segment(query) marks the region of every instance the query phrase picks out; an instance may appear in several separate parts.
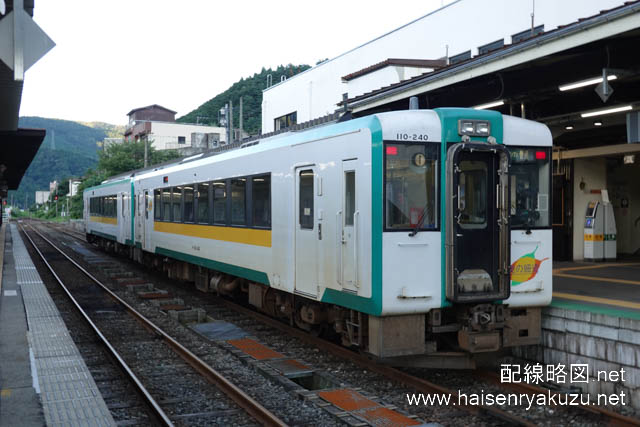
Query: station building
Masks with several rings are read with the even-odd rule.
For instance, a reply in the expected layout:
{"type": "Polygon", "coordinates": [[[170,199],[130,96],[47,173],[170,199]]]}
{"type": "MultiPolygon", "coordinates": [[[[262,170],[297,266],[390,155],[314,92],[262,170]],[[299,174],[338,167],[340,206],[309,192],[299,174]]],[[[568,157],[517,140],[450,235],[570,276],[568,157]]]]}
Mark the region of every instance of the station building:
{"type": "Polygon", "coordinates": [[[640,3],[615,0],[558,2],[550,0],[526,1],[493,0],[489,2],[460,0],[263,91],[263,133],[275,131],[283,117],[295,117],[298,123],[317,119],[340,109],[354,117],[380,112],[409,108],[409,99],[415,96],[419,108],[457,107],[491,108],[504,113],[548,124],[554,138],[553,167],[553,205],[554,259],[559,260],[584,260],[584,236],[585,213],[589,202],[607,198],[612,202],[617,228],[617,253],[620,258],[640,252],[640,171],[640,147],[638,135],[640,116],[640,57],[636,54],[640,36],[640,3]]]}
{"type": "Polygon", "coordinates": [[[133,109],[128,114],[129,120],[125,130],[124,137],[125,141],[149,140],[156,150],[179,150],[184,155],[194,154],[209,149],[216,148],[226,143],[225,127],[207,126],[198,124],[178,123],[175,119],[176,112],[156,104],[147,106],[133,109]]]}

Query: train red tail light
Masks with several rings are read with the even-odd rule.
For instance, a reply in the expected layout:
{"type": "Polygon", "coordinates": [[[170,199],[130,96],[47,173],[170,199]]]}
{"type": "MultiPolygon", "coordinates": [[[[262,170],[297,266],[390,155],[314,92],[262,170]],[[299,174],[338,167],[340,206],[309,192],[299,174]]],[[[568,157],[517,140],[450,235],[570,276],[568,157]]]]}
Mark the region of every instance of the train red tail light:
{"type": "Polygon", "coordinates": [[[386,154],[389,155],[396,156],[398,153],[398,148],[394,146],[390,146],[386,147],[386,154]]]}
{"type": "Polygon", "coordinates": [[[536,160],[545,160],[546,158],[546,152],[544,151],[536,151],[535,156],[536,160]]]}

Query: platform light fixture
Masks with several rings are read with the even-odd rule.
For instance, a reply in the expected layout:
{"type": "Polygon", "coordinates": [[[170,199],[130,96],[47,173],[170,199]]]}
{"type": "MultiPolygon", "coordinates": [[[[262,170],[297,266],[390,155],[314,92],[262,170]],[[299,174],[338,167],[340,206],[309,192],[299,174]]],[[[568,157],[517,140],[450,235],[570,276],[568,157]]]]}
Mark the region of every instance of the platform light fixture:
{"type": "Polygon", "coordinates": [[[628,111],[633,109],[632,105],[624,105],[626,106],[622,106],[611,108],[598,110],[581,113],[581,117],[584,118],[592,117],[602,115],[611,114],[624,111],[628,111]]]}
{"type": "Polygon", "coordinates": [[[496,101],[484,104],[479,105],[472,107],[473,109],[480,110],[488,109],[504,105],[504,100],[498,100],[500,101],[496,101]]]}
{"type": "MultiPolygon", "coordinates": [[[[596,77],[572,83],[560,86],[559,87],[559,91],[566,91],[592,85],[598,84],[603,81],[603,77],[596,77]]],[[[616,75],[608,75],[606,79],[609,81],[618,79],[616,75]]]]}

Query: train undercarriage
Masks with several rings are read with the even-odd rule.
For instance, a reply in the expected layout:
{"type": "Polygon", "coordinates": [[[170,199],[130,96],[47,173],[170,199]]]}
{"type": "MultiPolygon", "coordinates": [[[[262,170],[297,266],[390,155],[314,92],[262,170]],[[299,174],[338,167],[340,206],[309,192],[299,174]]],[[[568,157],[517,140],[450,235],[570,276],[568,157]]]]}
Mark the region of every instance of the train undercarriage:
{"type": "Polygon", "coordinates": [[[109,252],[124,255],[155,270],[164,272],[170,279],[193,283],[199,291],[214,293],[246,302],[257,310],[271,317],[280,319],[311,333],[325,336],[340,342],[343,346],[358,349],[381,361],[394,365],[434,368],[472,368],[495,360],[495,354],[509,347],[538,344],[541,338],[541,309],[537,307],[511,308],[499,304],[481,303],[467,303],[419,314],[381,317],[374,316],[331,304],[323,303],[189,263],[153,254],[93,235],[87,235],[87,240],[109,252]]]}

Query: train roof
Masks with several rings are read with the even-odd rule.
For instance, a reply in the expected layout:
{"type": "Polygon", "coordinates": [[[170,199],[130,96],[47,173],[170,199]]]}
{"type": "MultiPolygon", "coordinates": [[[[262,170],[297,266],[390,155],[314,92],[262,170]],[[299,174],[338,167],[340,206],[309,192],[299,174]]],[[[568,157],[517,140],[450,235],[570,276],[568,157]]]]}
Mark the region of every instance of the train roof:
{"type": "MultiPolygon", "coordinates": [[[[376,114],[343,122],[327,124],[297,132],[293,131],[280,134],[267,138],[258,140],[240,148],[231,151],[203,153],[199,155],[190,156],[160,168],[148,168],[144,172],[135,174],[135,178],[142,179],[155,176],[174,171],[187,162],[196,166],[202,164],[214,163],[283,147],[290,146],[339,135],[353,131],[368,128],[373,132],[382,130],[376,114]]],[[[393,114],[399,112],[383,113],[384,114],[393,114]]]]}
{"type": "MultiPolygon", "coordinates": [[[[111,177],[92,189],[119,183],[127,180],[142,179],[159,175],[177,170],[183,165],[188,163],[195,165],[214,163],[243,156],[331,137],[357,130],[367,128],[372,132],[382,132],[381,122],[387,122],[395,116],[409,112],[413,114],[433,114],[434,110],[402,110],[375,114],[342,122],[329,123],[299,131],[291,131],[260,139],[243,144],[240,148],[226,151],[210,151],[127,172],[111,177]]],[[[530,123],[527,127],[528,131],[518,133],[520,137],[537,135],[539,141],[532,145],[551,145],[549,132],[546,126],[539,123],[509,116],[503,116],[513,129],[514,121],[519,124],[530,123]],[[549,144],[542,142],[548,132],[549,144]]],[[[464,114],[468,109],[447,108],[439,110],[447,110],[448,114],[455,113],[464,114]]],[[[475,114],[481,114],[478,110],[473,110],[475,114]]],[[[486,111],[487,114],[496,112],[486,111]]]]}

